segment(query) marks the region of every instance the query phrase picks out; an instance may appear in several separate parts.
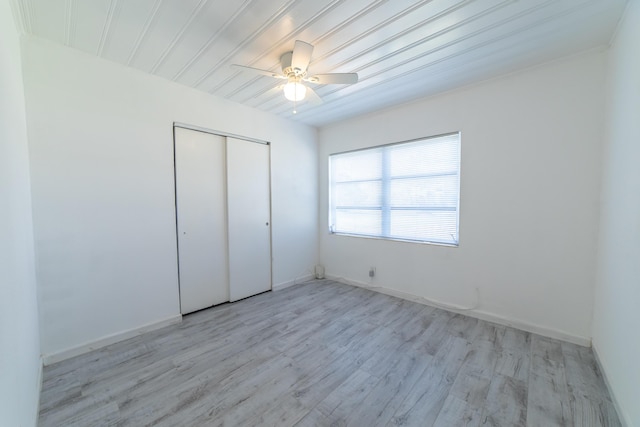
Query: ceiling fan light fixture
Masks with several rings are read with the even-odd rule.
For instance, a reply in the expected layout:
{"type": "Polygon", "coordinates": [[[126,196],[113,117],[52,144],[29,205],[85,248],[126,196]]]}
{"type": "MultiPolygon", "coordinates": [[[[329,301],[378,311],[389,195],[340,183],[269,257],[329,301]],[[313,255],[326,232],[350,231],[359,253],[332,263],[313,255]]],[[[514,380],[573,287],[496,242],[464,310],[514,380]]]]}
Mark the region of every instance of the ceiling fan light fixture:
{"type": "MultiPolygon", "coordinates": [[[[357,83],[358,79],[357,73],[332,73],[312,75],[308,75],[308,67],[311,61],[311,57],[313,50],[313,45],[296,39],[293,50],[286,52],[280,56],[281,73],[256,68],[233,64],[233,67],[241,70],[250,72],[254,74],[262,75],[287,81],[287,83],[273,88],[273,91],[283,90],[285,98],[294,103],[294,112],[295,114],[296,103],[305,99],[311,104],[316,105],[322,103],[321,99],[311,86],[305,86],[303,82],[323,85],[330,84],[341,84],[345,85],[357,83]]],[[[266,92],[271,95],[272,89],[266,92]]]]}
{"type": "Polygon", "coordinates": [[[306,88],[301,82],[291,81],[284,85],[284,94],[285,98],[291,101],[300,101],[304,99],[306,94],[306,88]]]}

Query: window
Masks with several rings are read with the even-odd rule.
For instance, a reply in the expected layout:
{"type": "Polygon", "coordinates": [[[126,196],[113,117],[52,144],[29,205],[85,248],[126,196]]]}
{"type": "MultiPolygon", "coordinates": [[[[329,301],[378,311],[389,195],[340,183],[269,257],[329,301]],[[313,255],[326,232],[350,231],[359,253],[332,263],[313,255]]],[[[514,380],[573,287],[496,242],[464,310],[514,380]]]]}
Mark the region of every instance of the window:
{"type": "Polygon", "coordinates": [[[329,155],[330,195],[329,225],[331,233],[411,241],[458,245],[460,133],[450,134],[337,154],[329,155]]]}

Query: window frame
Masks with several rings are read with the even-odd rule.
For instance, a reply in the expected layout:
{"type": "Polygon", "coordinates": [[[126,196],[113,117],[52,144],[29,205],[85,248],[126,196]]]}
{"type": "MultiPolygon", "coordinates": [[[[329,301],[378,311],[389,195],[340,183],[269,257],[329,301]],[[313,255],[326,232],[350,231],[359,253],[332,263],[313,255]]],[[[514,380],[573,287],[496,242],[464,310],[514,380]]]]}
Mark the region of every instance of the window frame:
{"type": "Polygon", "coordinates": [[[331,153],[328,156],[328,230],[331,235],[403,242],[453,247],[459,247],[460,241],[460,198],[462,151],[462,131],[452,132],[390,143],[331,153]],[[434,239],[426,240],[395,237],[390,235],[391,219],[390,211],[395,210],[391,206],[390,188],[393,180],[429,178],[457,175],[457,193],[455,209],[441,206],[425,207],[401,207],[398,211],[403,210],[426,211],[434,212],[441,211],[455,211],[455,217],[456,231],[455,242],[445,241],[434,239]],[[363,234],[354,232],[334,231],[334,213],[336,209],[348,210],[349,206],[335,207],[333,189],[332,157],[351,153],[380,150],[382,157],[382,170],[380,178],[346,181],[342,183],[355,182],[381,182],[381,201],[380,206],[364,208],[360,207],[351,207],[352,209],[365,210],[375,210],[381,212],[381,235],[363,234]],[[457,135],[458,155],[456,172],[449,172],[422,174],[392,178],[386,163],[386,148],[439,138],[447,137],[457,135]]]}

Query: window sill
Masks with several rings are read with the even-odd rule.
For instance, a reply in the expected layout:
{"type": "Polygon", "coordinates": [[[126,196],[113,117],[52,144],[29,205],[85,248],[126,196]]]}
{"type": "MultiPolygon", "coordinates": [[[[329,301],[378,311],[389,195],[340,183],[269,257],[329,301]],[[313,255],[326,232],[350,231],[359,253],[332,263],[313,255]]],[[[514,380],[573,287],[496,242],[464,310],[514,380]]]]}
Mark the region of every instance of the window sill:
{"type": "Polygon", "coordinates": [[[405,243],[409,243],[421,245],[430,245],[457,248],[459,247],[459,243],[451,243],[428,241],[422,241],[416,240],[395,238],[374,236],[334,232],[329,231],[329,235],[335,236],[357,238],[375,240],[396,242],[405,243]]]}

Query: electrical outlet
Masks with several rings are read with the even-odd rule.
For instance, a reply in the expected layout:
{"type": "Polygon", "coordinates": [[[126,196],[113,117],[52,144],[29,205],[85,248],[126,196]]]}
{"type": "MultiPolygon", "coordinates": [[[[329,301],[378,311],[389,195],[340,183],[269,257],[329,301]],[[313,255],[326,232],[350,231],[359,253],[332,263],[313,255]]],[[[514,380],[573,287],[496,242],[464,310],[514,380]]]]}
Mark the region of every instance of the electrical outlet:
{"type": "Polygon", "coordinates": [[[375,267],[370,267],[369,273],[369,277],[371,278],[375,277],[376,269],[375,267]]]}

